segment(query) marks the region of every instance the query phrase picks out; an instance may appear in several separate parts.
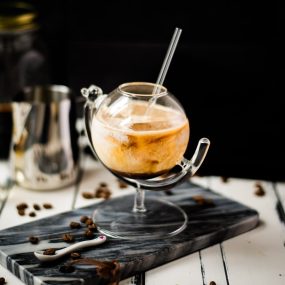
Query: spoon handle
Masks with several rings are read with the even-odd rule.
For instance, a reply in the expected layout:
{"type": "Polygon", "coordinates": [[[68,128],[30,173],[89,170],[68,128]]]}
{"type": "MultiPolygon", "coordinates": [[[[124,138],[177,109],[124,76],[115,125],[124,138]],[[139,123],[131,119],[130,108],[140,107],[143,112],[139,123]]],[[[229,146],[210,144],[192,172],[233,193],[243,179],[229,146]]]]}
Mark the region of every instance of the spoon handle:
{"type": "Polygon", "coordinates": [[[98,245],[104,243],[106,240],[106,236],[102,235],[100,235],[100,236],[92,240],[88,240],[79,242],[62,249],[58,250],[57,249],[57,254],[64,254],[71,253],[72,251],[87,247],[92,246],[98,245]]]}

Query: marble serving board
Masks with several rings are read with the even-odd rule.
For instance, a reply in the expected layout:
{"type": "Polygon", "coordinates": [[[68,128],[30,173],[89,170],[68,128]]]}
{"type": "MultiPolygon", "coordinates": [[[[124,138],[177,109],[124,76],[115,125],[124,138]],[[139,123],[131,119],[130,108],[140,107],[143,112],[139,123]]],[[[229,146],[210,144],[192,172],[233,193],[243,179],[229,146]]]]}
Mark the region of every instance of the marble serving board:
{"type": "MultiPolygon", "coordinates": [[[[170,238],[155,240],[128,241],[108,238],[107,242],[97,247],[81,250],[82,257],[102,261],[117,261],[120,268],[116,277],[121,280],[138,273],[156,267],[183,256],[248,231],[256,227],[259,219],[256,211],[205,188],[187,182],[173,189],[170,193],[149,191],[146,195],[157,196],[180,205],[187,213],[189,220],[187,228],[179,234],[170,238]],[[205,199],[211,199],[213,203],[199,205],[192,196],[202,195],[205,199]]],[[[78,221],[82,215],[90,216],[97,205],[78,209],[26,224],[7,229],[0,232],[0,263],[28,285],[51,284],[86,285],[111,284],[108,273],[102,275],[94,265],[75,265],[73,273],[62,273],[62,266],[71,261],[70,257],[65,257],[58,261],[46,264],[38,261],[32,253],[36,250],[50,248],[60,248],[68,245],[61,240],[64,233],[72,233],[78,241],[84,239],[82,233],[84,228],[71,230],[69,226],[71,221],[78,221]],[[30,235],[38,236],[40,241],[36,246],[27,241],[30,235]]],[[[132,196],[125,196],[126,203],[132,203],[132,196]]]]}

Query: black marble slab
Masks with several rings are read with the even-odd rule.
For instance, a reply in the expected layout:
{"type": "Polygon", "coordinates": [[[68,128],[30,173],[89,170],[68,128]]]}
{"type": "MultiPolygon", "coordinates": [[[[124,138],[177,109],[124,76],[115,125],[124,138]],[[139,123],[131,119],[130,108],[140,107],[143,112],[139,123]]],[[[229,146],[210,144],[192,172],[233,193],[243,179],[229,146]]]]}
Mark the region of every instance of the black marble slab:
{"type": "MultiPolygon", "coordinates": [[[[110,261],[117,260],[120,266],[119,279],[123,279],[138,273],[161,265],[201,249],[215,244],[250,230],[256,227],[259,219],[256,211],[205,188],[187,182],[172,190],[172,196],[163,192],[147,192],[147,195],[157,196],[180,205],[187,213],[189,220],[187,227],[184,231],[174,237],[156,240],[121,240],[108,238],[107,242],[97,247],[81,250],[82,257],[104,261],[110,261]],[[192,198],[197,195],[201,195],[205,198],[211,199],[213,203],[200,204],[192,198]]],[[[78,221],[82,215],[92,216],[95,205],[60,214],[47,218],[0,231],[0,263],[28,285],[38,285],[42,284],[59,285],[63,284],[74,285],[98,285],[109,284],[110,280],[106,276],[102,277],[97,271],[95,265],[76,265],[72,273],[64,273],[59,270],[63,265],[70,261],[70,257],[66,257],[48,264],[42,263],[35,258],[33,254],[35,250],[53,247],[58,249],[67,245],[62,239],[62,235],[67,232],[72,233],[77,241],[84,240],[83,233],[85,228],[77,229],[70,229],[69,225],[71,221],[78,221]],[[27,241],[30,235],[38,236],[40,241],[36,246],[27,241]]],[[[131,198],[126,196],[126,201],[131,198]]]]}

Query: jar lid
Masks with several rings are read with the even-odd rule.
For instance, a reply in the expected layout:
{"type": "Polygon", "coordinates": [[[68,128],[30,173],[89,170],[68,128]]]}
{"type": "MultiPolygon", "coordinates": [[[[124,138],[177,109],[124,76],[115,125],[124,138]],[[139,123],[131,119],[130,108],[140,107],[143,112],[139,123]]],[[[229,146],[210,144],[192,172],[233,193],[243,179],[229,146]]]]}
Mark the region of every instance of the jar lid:
{"type": "Polygon", "coordinates": [[[37,13],[34,7],[28,3],[22,2],[8,1],[2,2],[1,0],[0,7],[0,33],[4,33],[19,32],[33,30],[39,27],[35,21],[37,17],[37,13]]]}

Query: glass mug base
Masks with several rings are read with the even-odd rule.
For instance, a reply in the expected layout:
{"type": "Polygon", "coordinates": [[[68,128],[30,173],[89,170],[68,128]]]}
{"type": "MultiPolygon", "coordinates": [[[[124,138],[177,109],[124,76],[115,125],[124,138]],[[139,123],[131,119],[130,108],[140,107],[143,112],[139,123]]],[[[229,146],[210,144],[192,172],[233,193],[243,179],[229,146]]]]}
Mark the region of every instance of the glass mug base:
{"type": "Polygon", "coordinates": [[[146,208],[146,212],[134,212],[132,209],[133,197],[123,197],[116,198],[104,202],[93,212],[93,219],[97,227],[98,231],[110,237],[131,240],[135,240],[156,239],[170,237],[178,234],[186,228],[188,220],[186,213],[178,206],[168,201],[146,197],[145,202],[146,208]]]}

